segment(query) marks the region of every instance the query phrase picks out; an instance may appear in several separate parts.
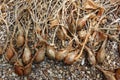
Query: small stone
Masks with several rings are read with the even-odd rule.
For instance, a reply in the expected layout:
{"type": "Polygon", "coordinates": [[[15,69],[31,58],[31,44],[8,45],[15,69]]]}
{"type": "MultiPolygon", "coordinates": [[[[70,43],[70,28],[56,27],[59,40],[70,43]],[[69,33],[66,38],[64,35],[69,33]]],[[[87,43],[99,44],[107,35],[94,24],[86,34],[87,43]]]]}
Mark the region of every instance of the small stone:
{"type": "Polygon", "coordinates": [[[97,78],[100,78],[100,74],[97,74],[97,78]]]}
{"type": "Polygon", "coordinates": [[[87,71],[88,74],[90,74],[90,71],[87,71]]]}
{"type": "Polygon", "coordinates": [[[81,64],[82,65],[84,65],[85,61],[85,58],[83,58],[81,64]]]}

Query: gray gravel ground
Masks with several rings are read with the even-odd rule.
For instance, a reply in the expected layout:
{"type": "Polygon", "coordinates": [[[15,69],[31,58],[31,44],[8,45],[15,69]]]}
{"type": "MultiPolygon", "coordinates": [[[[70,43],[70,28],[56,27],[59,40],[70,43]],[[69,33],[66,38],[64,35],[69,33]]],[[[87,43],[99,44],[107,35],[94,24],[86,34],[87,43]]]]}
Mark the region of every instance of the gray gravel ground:
{"type": "MultiPolygon", "coordinates": [[[[62,62],[59,62],[51,60],[47,58],[42,62],[38,64],[33,65],[32,68],[32,73],[28,76],[26,76],[20,77],[15,74],[13,70],[13,66],[9,64],[5,59],[4,61],[4,57],[1,57],[0,60],[0,75],[3,80],[103,80],[104,78],[103,74],[95,68],[89,64],[87,60],[85,58],[81,59],[77,62],[72,65],[68,66],[70,65],[66,65],[62,62]]],[[[110,70],[120,67],[119,60],[120,60],[118,56],[117,47],[117,43],[115,42],[109,42],[107,46],[109,47],[107,48],[109,52],[107,54],[106,60],[104,62],[102,66],[104,69],[108,70],[112,69],[110,70]],[[116,46],[113,46],[114,45],[116,46]]]]}

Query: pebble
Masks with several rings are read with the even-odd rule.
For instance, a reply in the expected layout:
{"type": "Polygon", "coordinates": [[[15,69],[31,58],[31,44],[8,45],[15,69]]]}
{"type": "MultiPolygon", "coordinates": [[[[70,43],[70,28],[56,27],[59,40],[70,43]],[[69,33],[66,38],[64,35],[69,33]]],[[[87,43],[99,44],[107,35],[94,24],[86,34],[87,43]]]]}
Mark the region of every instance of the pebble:
{"type": "Polygon", "coordinates": [[[85,58],[83,58],[81,64],[82,65],[84,65],[85,61],[85,58]]]}
{"type": "Polygon", "coordinates": [[[90,71],[87,71],[88,74],[90,74],[90,71]]]}
{"type": "Polygon", "coordinates": [[[97,78],[100,78],[100,74],[97,74],[97,78]]]}

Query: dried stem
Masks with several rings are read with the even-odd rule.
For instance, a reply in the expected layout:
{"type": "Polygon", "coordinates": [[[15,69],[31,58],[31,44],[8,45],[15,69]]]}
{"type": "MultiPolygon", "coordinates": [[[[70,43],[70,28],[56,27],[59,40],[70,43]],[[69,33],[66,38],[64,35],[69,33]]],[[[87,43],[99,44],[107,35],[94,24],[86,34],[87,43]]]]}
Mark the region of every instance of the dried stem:
{"type": "Polygon", "coordinates": [[[85,39],[80,52],[79,55],[74,59],[76,60],[80,59],[79,58],[82,54],[85,46],[88,40],[90,35],[91,35],[91,26],[90,24],[88,32],[85,39]]]}

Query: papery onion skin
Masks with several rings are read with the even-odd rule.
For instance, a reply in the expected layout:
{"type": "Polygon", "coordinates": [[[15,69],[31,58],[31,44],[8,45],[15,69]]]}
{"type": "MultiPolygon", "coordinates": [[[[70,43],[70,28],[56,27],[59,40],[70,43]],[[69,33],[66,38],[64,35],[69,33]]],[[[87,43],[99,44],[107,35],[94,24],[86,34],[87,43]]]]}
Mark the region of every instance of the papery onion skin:
{"type": "Polygon", "coordinates": [[[17,43],[17,47],[18,47],[22,46],[25,42],[25,39],[23,35],[19,35],[17,38],[16,45],[17,43]]]}
{"type": "Polygon", "coordinates": [[[31,52],[29,48],[27,47],[25,47],[24,52],[22,58],[24,64],[28,64],[30,62],[31,58],[31,52]]]}

